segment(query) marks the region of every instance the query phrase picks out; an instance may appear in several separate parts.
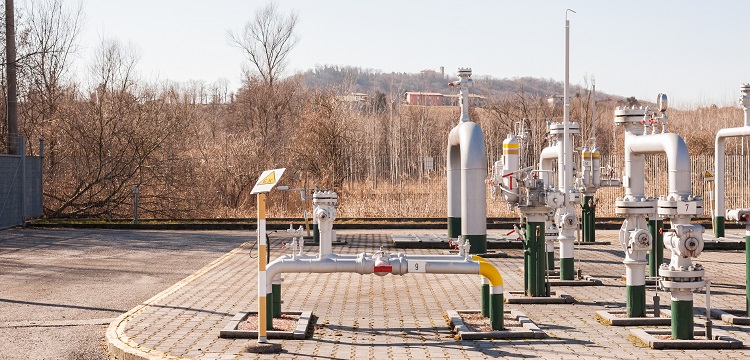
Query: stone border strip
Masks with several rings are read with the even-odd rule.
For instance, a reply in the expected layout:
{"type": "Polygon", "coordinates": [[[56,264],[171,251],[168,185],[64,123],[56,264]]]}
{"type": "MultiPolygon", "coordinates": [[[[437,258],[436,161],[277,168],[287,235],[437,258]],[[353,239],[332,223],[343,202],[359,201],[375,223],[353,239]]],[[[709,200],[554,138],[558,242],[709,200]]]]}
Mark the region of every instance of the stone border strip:
{"type": "MultiPolygon", "coordinates": [[[[310,324],[311,326],[312,311],[288,311],[281,314],[294,315],[299,315],[299,317],[296,328],[290,331],[267,330],[267,339],[305,340],[310,324]]],[[[242,312],[237,314],[219,333],[219,338],[246,339],[253,339],[258,337],[258,330],[237,330],[238,325],[246,319],[249,315],[253,314],[257,315],[257,311],[252,312],[242,312]]]]}
{"type": "Polygon", "coordinates": [[[550,286],[600,286],[604,283],[600,279],[593,277],[589,275],[584,275],[582,280],[569,280],[549,279],[550,286]]]}
{"type": "Polygon", "coordinates": [[[626,310],[600,310],[595,312],[595,317],[602,320],[604,325],[613,326],[671,326],[671,313],[669,309],[661,309],[660,313],[664,316],[662,317],[653,317],[653,311],[646,312],[648,317],[634,317],[630,318],[617,316],[617,315],[626,313],[626,310]]]}
{"type": "MultiPolygon", "coordinates": [[[[714,318],[720,319],[726,323],[734,325],[750,325],[750,317],[737,316],[727,311],[719,309],[711,309],[711,317],[714,318]]],[[[744,311],[737,311],[737,313],[744,313],[744,311]]]]}
{"type": "MultiPolygon", "coordinates": [[[[725,335],[714,335],[712,340],[666,340],[658,339],[653,335],[671,335],[671,330],[645,329],[630,329],[631,335],[639,340],[653,349],[691,349],[695,350],[700,349],[738,349],[743,347],[743,342],[725,335]]],[[[705,330],[695,330],[694,336],[705,336],[705,330]]]]}
{"type": "Polygon", "coordinates": [[[576,302],[575,298],[565,292],[559,290],[551,291],[551,297],[530,297],[524,296],[524,291],[505,291],[503,295],[506,303],[513,304],[572,304],[576,302]]]}
{"type": "MultiPolygon", "coordinates": [[[[552,277],[559,277],[559,272],[558,268],[553,270],[546,270],[546,275],[547,275],[550,286],[599,286],[603,285],[603,281],[601,279],[588,275],[582,276],[582,279],[576,280],[565,280],[555,279],[552,277]]],[[[522,266],[517,269],[522,273],[524,272],[524,267],[522,266]]]]}
{"type": "Polygon", "coordinates": [[[140,344],[136,343],[125,334],[125,329],[128,323],[134,319],[153,304],[173,294],[186,285],[198,279],[234,255],[250,247],[255,241],[250,241],[243,244],[215,260],[196,272],[180,281],[119,317],[109,325],[106,332],[107,348],[108,352],[117,359],[122,360],[146,360],[169,359],[177,359],[179,358],[153,349],[141,348],[140,344]]]}
{"type": "Polygon", "coordinates": [[[479,310],[447,310],[446,313],[450,320],[450,324],[462,340],[499,339],[538,339],[547,338],[547,334],[542,330],[522,312],[517,310],[504,310],[504,314],[509,314],[521,323],[525,330],[521,331],[515,330],[490,331],[482,332],[471,332],[462,320],[461,313],[479,313],[479,310]]]}

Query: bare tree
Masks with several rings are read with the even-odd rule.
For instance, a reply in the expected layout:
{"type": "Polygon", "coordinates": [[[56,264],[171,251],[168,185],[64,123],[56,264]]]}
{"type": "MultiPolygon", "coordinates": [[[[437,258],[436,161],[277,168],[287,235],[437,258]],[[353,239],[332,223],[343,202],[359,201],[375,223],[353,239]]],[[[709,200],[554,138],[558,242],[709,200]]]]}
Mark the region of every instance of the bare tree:
{"type": "Polygon", "coordinates": [[[228,34],[229,41],[244,52],[250,62],[255,66],[265,83],[272,87],[286,66],[287,57],[298,41],[294,34],[294,30],[298,20],[297,14],[293,11],[288,16],[280,13],[276,4],[270,3],[263,8],[256,11],[254,19],[246,23],[242,33],[238,34],[230,30],[228,34]]]}
{"type": "Polygon", "coordinates": [[[77,39],[79,35],[83,16],[81,4],[70,8],[66,7],[62,0],[46,0],[31,3],[23,27],[23,41],[21,49],[20,68],[23,80],[19,87],[26,100],[20,108],[23,122],[22,132],[29,138],[36,137],[47,139],[49,145],[54,146],[57,134],[44,125],[56,118],[58,107],[71,87],[67,75],[69,74],[71,59],[76,50],[77,39]]]}

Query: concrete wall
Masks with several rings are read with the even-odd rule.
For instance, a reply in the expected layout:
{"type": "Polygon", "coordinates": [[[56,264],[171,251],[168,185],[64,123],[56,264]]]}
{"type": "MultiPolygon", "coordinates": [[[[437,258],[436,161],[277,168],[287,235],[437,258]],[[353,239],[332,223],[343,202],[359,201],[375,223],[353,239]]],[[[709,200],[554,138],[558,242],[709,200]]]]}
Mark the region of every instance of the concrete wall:
{"type": "Polygon", "coordinates": [[[41,167],[42,163],[40,157],[24,157],[13,155],[0,155],[0,229],[23,224],[24,219],[43,216],[42,199],[42,177],[41,167]]]}

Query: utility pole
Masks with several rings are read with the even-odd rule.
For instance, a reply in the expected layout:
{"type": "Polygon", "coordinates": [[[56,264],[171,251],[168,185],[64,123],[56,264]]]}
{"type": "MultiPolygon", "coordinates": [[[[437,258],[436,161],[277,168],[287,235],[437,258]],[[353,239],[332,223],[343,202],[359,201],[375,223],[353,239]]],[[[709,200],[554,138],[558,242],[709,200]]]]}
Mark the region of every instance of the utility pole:
{"type": "Polygon", "coordinates": [[[17,94],[16,63],[16,48],[14,18],[14,5],[13,0],[5,0],[6,33],[7,89],[7,133],[9,144],[9,154],[20,154],[17,143],[18,129],[17,94]]]}

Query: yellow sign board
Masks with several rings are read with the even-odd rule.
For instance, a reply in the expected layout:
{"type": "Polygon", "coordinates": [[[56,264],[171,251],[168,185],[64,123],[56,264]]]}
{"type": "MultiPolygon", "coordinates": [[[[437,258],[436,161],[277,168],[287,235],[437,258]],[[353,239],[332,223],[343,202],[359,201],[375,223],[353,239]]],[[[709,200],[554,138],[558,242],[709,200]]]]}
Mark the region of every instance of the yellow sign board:
{"type": "Polygon", "coordinates": [[[283,174],[286,168],[280,168],[282,169],[267,170],[262,173],[257,182],[253,188],[250,194],[266,193],[271,191],[283,174]]]}
{"type": "Polygon", "coordinates": [[[274,172],[270,172],[267,176],[258,182],[257,185],[267,185],[276,183],[275,177],[275,173],[274,172]]]}
{"type": "Polygon", "coordinates": [[[714,176],[711,172],[707,171],[705,171],[704,176],[704,181],[712,181],[714,180],[714,176]]]}

